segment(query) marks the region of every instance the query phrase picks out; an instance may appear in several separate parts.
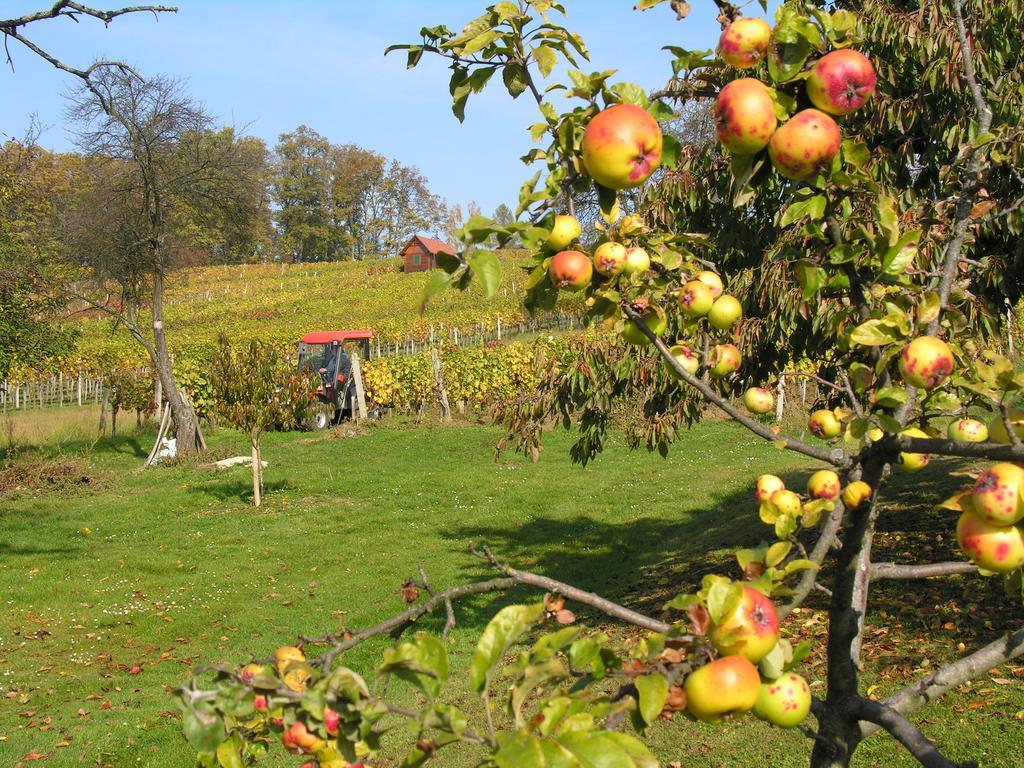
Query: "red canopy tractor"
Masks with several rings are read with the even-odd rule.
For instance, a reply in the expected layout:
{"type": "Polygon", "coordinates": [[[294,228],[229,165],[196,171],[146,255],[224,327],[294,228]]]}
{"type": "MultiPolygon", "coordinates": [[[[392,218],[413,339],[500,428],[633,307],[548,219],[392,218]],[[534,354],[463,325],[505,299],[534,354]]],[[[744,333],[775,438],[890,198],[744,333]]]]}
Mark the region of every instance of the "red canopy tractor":
{"type": "Polygon", "coordinates": [[[357,355],[360,361],[368,359],[370,352],[370,341],[373,335],[370,329],[319,331],[305,334],[298,343],[298,371],[320,374],[321,383],[316,392],[320,407],[316,410],[310,426],[316,429],[323,429],[357,413],[355,377],[353,371],[352,356],[357,355]]]}

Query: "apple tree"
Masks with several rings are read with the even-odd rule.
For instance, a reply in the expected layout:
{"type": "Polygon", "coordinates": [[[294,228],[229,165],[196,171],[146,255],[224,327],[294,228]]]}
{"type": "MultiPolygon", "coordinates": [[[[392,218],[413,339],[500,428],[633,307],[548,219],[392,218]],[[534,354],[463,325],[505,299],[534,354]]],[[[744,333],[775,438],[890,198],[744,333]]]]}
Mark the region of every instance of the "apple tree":
{"type": "Polygon", "coordinates": [[[318,382],[308,374],[296,372],[289,356],[274,346],[254,341],[239,349],[233,348],[227,337],[222,335],[210,365],[209,381],[215,414],[246,434],[250,440],[254,506],[261,507],[263,495],[262,437],[266,431],[273,429],[290,429],[302,423],[315,400],[315,392],[318,382]]]}
{"type": "MultiPolygon", "coordinates": [[[[470,97],[498,78],[513,99],[528,93],[541,114],[529,133],[541,144],[523,158],[538,169],[520,190],[519,222],[501,224],[475,216],[462,227],[460,253],[440,261],[423,297],[476,280],[493,290],[501,265],[480,244],[515,236],[536,253],[527,284],[526,306],[550,309],[563,291],[585,291],[589,322],[606,336],[547,360],[540,388],[500,412],[515,447],[535,457],[545,428],[558,420],[579,430],[572,457],[584,463],[601,452],[617,406],[628,402],[636,414],[631,442],[667,453],[677,432],[714,408],[774,445],[822,463],[803,494],[770,474],[755,478],[750,518],[772,541],[736,552],[738,572],[704,577],[699,590],[668,601],[666,622],[551,578],[517,569],[482,547],[477,554],[498,572],[494,579],[436,592],[426,576],[406,585],[412,606],[377,626],[304,639],[249,667],[204,667],[181,691],[185,733],[206,765],[239,765],[279,742],[321,767],[373,761],[382,734],[404,719],[414,724],[404,766],[422,765],[459,742],[477,745],[481,766],[656,766],[643,738],[656,717],[678,711],[710,724],[752,713],[779,727],[798,727],[808,735],[811,768],[847,767],[862,740],[883,729],[929,768],[977,765],[948,757],[907,717],[946,692],[1024,653],[1024,626],[995,638],[881,700],[870,698],[861,661],[872,583],[962,575],[1002,580],[1010,600],[1021,601],[1024,560],[1024,411],[1013,408],[1024,380],[1001,350],[1005,307],[1018,299],[1024,141],[1019,50],[1024,3],[785,2],[770,23],[745,17],[729,1],[715,0],[723,30],[715,53],[672,48],[668,83],[653,94],[606,71],[586,74],[587,46],[561,23],[563,4],[546,0],[496,3],[457,32],[445,26],[425,27],[417,44],[399,46],[413,68],[430,54],[450,65],[452,109],[461,120],[470,97]],[[963,556],[954,562],[877,563],[872,556],[880,522],[894,514],[886,492],[891,473],[919,471],[935,455],[986,461],[976,483],[947,500],[920,490],[920,503],[946,508],[963,556]],[[457,599],[519,585],[545,591],[539,602],[502,608],[486,626],[470,662],[469,682],[484,704],[480,723],[442,698],[451,669],[444,644],[428,632],[400,638],[417,618],[444,605],[451,626],[457,599]],[[829,594],[825,697],[813,699],[799,668],[809,649],[779,636],[786,619],[817,587],[829,594]],[[810,375],[828,394],[808,418],[809,440],[798,439],[760,417],[772,409],[772,384],[785,375],[810,375]],[[602,634],[582,633],[567,605],[575,602],[647,632],[625,649],[602,634]],[[717,142],[683,144],[660,127],[704,104],[715,118],[717,142]],[[347,651],[385,633],[399,639],[384,651],[373,688],[343,661],[347,651]],[[573,202],[593,193],[601,205],[597,232],[581,232],[573,202]],[[410,710],[388,698],[392,678],[416,689],[423,706],[410,710]],[[641,202],[622,217],[622,195],[641,202]],[[567,83],[550,77],[565,67],[567,83]]],[[[638,10],[664,13],[663,0],[640,0],[638,10]]],[[[684,24],[690,3],[669,3],[684,24]]]]}

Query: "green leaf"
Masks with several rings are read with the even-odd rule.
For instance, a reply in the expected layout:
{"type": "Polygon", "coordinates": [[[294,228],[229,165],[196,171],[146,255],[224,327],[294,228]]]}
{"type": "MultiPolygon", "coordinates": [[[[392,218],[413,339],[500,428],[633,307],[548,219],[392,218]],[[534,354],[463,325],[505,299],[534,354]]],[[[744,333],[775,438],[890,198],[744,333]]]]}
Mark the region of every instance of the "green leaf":
{"type": "Polygon", "coordinates": [[[917,255],[917,249],[916,245],[922,234],[922,230],[918,229],[903,234],[895,244],[891,246],[883,257],[882,264],[883,273],[890,276],[897,276],[903,274],[907,268],[913,264],[917,255]]]}
{"type": "Polygon", "coordinates": [[[890,196],[882,194],[877,198],[875,214],[878,222],[883,232],[887,237],[889,244],[893,243],[898,237],[899,231],[898,216],[896,211],[895,200],[890,196]]]}
{"type": "Polygon", "coordinates": [[[629,82],[614,83],[611,87],[611,91],[618,96],[622,102],[632,104],[646,109],[648,105],[648,99],[646,91],[643,87],[635,83],[629,82]]]}
{"type": "Polygon", "coordinates": [[[482,634],[473,655],[470,666],[470,681],[476,693],[482,693],[487,686],[492,670],[510,646],[526,631],[543,616],[544,610],[543,602],[531,605],[514,605],[503,608],[491,620],[482,634]]]}
{"type": "Polygon", "coordinates": [[[818,569],[820,566],[814,562],[808,559],[796,559],[789,562],[785,567],[784,571],[787,576],[801,571],[818,569]]]}
{"type": "Polygon", "coordinates": [[[543,77],[548,77],[553,69],[557,62],[557,54],[551,47],[544,45],[538,45],[532,49],[532,56],[537,63],[540,72],[543,77]]]}
{"type": "Polygon", "coordinates": [[[768,549],[765,558],[765,565],[770,567],[778,565],[787,557],[793,546],[792,542],[786,541],[782,541],[772,544],[768,549]]]}
{"type": "Polygon", "coordinates": [[[777,642],[770,652],[764,657],[760,661],[758,666],[764,678],[771,680],[777,679],[784,673],[786,660],[784,648],[782,642],[777,642]]]}
{"type": "Polygon", "coordinates": [[[383,656],[383,661],[378,670],[381,674],[391,674],[414,685],[432,698],[438,695],[448,677],[448,661],[446,648],[438,638],[421,631],[411,640],[385,650],[383,656]]]}
{"type": "Polygon", "coordinates": [[[826,198],[822,195],[815,195],[805,200],[794,202],[787,208],[780,221],[779,227],[786,227],[805,218],[809,218],[812,220],[819,220],[823,218],[826,205],[826,198]]]}
{"type": "Polygon", "coordinates": [[[834,504],[831,500],[825,499],[815,499],[802,505],[801,525],[806,528],[814,527],[818,522],[823,512],[831,512],[834,508],[834,504]]]}
{"type": "Polygon", "coordinates": [[[216,756],[221,768],[243,768],[244,764],[242,758],[242,741],[238,733],[234,733],[231,738],[224,741],[217,747],[216,756]]]}
{"type": "Polygon", "coordinates": [[[798,525],[795,517],[789,514],[782,514],[776,521],[774,526],[776,535],[780,540],[787,539],[796,532],[798,525]]]}
{"type": "Polygon", "coordinates": [[[927,325],[938,316],[941,309],[941,301],[938,293],[934,291],[927,291],[921,295],[918,305],[917,313],[918,322],[923,325],[927,325]]]}
{"type": "Polygon", "coordinates": [[[504,67],[502,77],[508,92],[514,100],[528,88],[528,74],[524,66],[517,62],[510,62],[504,67]]]}
{"type": "Polygon", "coordinates": [[[610,737],[608,732],[601,730],[575,730],[558,736],[557,742],[571,753],[578,762],[579,768],[636,768],[636,764],[624,747],[618,743],[616,739],[610,737]]]}
{"type": "Polygon", "coordinates": [[[708,612],[713,622],[718,624],[737,607],[742,599],[742,586],[725,579],[721,579],[713,583],[709,590],[706,598],[708,612]]]}
{"type": "Polygon", "coordinates": [[[879,388],[876,392],[876,404],[882,407],[893,408],[897,407],[905,403],[907,399],[907,393],[905,389],[901,387],[885,387],[879,388]]]}
{"type": "Polygon", "coordinates": [[[802,260],[797,263],[795,271],[797,279],[802,289],[802,297],[806,301],[812,298],[820,291],[824,284],[827,276],[826,272],[821,268],[806,260],[802,260]]]}
{"type": "Polygon", "coordinates": [[[494,252],[482,249],[476,249],[467,256],[467,262],[474,275],[480,279],[486,297],[490,298],[494,296],[500,284],[502,271],[500,261],[494,252]]]}
{"type": "Polygon", "coordinates": [[[490,759],[497,768],[534,768],[545,765],[544,755],[541,749],[541,741],[535,736],[525,732],[517,732],[511,733],[502,731],[497,733],[498,749],[492,754],[490,759]]]}
{"type": "Polygon", "coordinates": [[[485,48],[497,39],[501,34],[499,30],[490,29],[470,39],[461,49],[460,54],[464,56],[468,56],[485,48]]]}
{"type": "Polygon", "coordinates": [[[896,342],[900,337],[888,321],[873,319],[864,322],[852,331],[850,338],[852,343],[864,346],[881,346],[896,342]]]}
{"type": "Polygon", "coordinates": [[[677,167],[681,148],[677,139],[667,133],[663,138],[663,145],[661,163],[664,168],[669,169],[674,169],[677,167]]]}
{"type": "Polygon", "coordinates": [[[645,723],[650,725],[657,719],[663,709],[668,696],[669,688],[668,682],[661,674],[651,674],[637,677],[634,681],[639,697],[639,712],[645,723]]]}
{"type": "Polygon", "coordinates": [[[226,737],[224,723],[218,715],[210,711],[189,706],[184,712],[182,720],[182,726],[186,739],[197,752],[215,753],[226,737]]]}

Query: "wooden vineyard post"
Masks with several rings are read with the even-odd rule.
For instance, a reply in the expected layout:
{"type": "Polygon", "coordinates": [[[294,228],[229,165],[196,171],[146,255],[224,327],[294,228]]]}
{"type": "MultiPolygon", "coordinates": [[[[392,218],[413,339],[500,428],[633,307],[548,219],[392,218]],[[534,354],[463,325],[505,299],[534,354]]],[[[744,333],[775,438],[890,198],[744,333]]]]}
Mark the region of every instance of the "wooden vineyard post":
{"type": "Polygon", "coordinates": [[[366,419],[368,415],[365,396],[365,391],[361,371],[361,363],[358,355],[351,355],[352,374],[354,385],[356,401],[356,406],[354,415],[359,419],[366,419]]]}
{"type": "Polygon", "coordinates": [[[435,379],[437,386],[442,418],[444,423],[449,423],[451,419],[450,408],[446,388],[444,382],[440,361],[436,348],[431,348],[431,355],[435,379]]]}

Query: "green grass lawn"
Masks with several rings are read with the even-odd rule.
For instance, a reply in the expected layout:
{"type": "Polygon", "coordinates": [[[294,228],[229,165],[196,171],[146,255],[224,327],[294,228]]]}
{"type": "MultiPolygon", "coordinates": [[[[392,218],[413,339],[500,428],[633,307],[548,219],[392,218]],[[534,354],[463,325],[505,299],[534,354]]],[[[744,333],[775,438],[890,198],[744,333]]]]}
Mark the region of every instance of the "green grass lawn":
{"type": "MultiPolygon", "coordinates": [[[[341,626],[363,627],[402,609],[398,586],[422,565],[436,587],[492,575],[465,550],[470,542],[488,543],[500,557],[654,613],[665,597],[692,586],[713,566],[729,567],[729,549],[763,538],[751,497],[754,476],[767,471],[781,473],[792,487],[802,486],[813,467],[724,423],[708,423],[681,437],[667,460],[615,444],[586,469],[569,464],[567,435],[553,433],[537,465],[510,454],[492,461],[498,430],[474,425],[411,428],[384,422],[345,440],[298,434],[270,435],[266,442],[268,497],[262,510],[251,509],[248,470],[217,471],[182,465],[140,470],[151,435],[124,436],[101,442],[85,454],[67,443],[60,450],[94,482],[57,493],[24,491],[0,499],[0,720],[0,766],[16,765],[28,756],[47,755],[45,766],[190,766],[193,758],[182,737],[171,692],[198,662],[237,662],[266,657],[275,647],[341,626]]],[[[865,653],[880,696],[927,672],[926,655],[945,660],[979,645],[1024,616],[1021,606],[1007,603],[992,580],[957,578],[945,583],[894,584],[881,587],[865,653]]],[[[981,758],[986,766],[1011,766],[1023,748],[1024,669],[1006,667],[920,713],[924,729],[957,759],[981,758]]],[[[717,728],[679,721],[657,725],[653,742],[661,760],[695,768],[806,765],[811,743],[798,733],[775,731],[749,718],[717,728]]],[[[954,519],[926,511],[945,491],[963,482],[955,465],[937,464],[896,497],[902,508],[879,543],[883,556],[949,557],[954,519]]],[[[456,605],[459,625],[450,638],[453,667],[463,670],[479,632],[500,604],[538,597],[525,591],[456,605]]],[[[861,750],[860,766],[908,766],[914,763],[885,737],[875,737],[861,750]]],[[[821,638],[825,620],[817,601],[791,617],[785,628],[800,637],[821,638]]],[[[369,643],[347,658],[350,665],[369,673],[382,645],[369,643]]],[[[244,438],[222,431],[210,440],[218,453],[244,452],[244,438]]],[[[477,705],[456,670],[449,698],[472,711],[477,705]]],[[[439,758],[438,765],[468,765],[471,755],[454,752],[439,758]]],[[[811,679],[822,676],[820,649],[805,666],[811,679]]],[[[266,766],[297,766],[298,759],[278,753],[266,766]]],[[[427,618],[425,627],[439,630],[441,621],[427,618]]]]}

